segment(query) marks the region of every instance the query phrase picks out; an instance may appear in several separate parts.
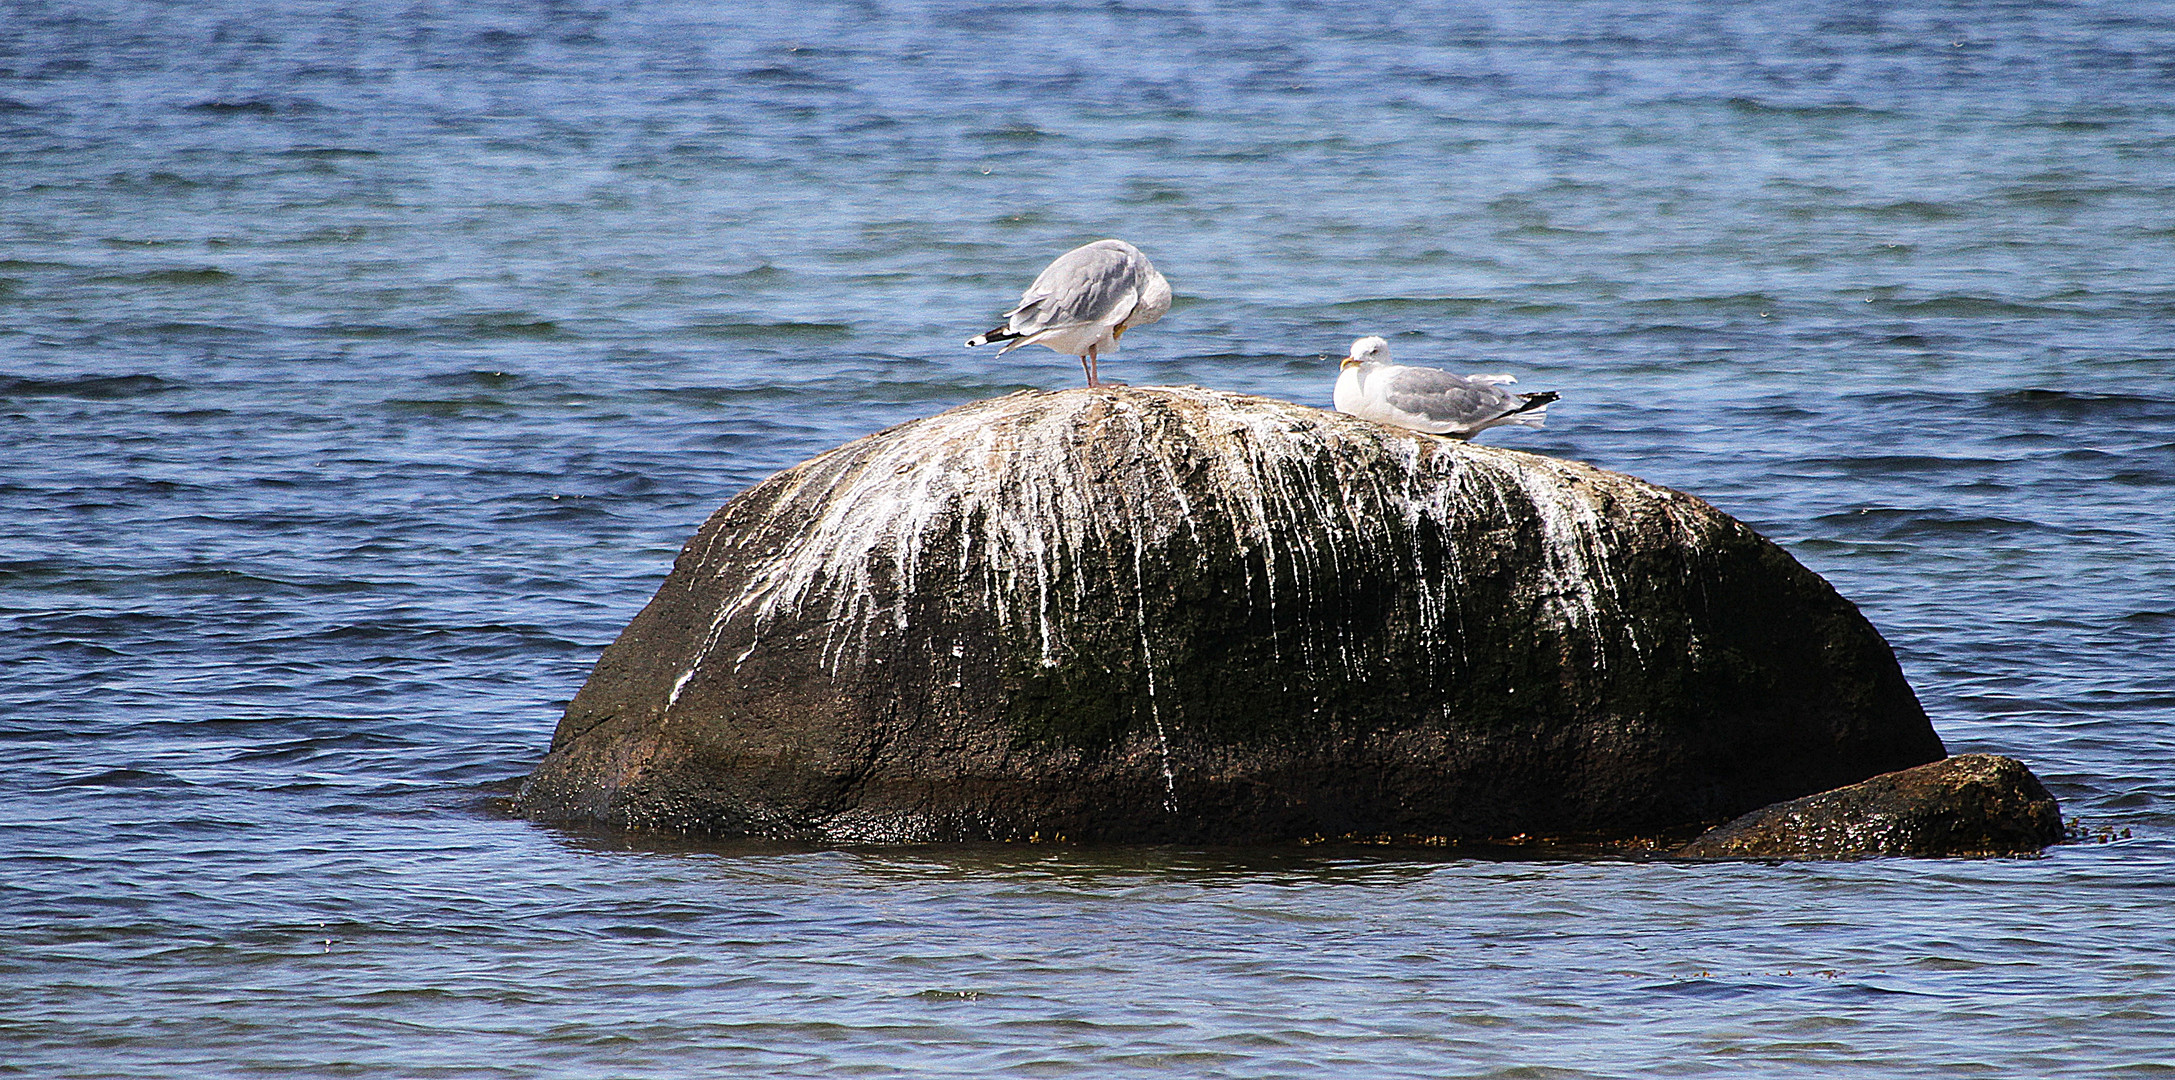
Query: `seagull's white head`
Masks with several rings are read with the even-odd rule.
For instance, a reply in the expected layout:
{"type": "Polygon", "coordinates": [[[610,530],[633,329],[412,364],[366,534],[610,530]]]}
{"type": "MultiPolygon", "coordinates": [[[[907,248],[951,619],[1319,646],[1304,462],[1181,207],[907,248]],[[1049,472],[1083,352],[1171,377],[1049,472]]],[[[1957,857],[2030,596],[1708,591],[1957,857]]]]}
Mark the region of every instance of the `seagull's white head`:
{"type": "Polygon", "coordinates": [[[1357,339],[1352,345],[1349,354],[1341,363],[1339,368],[1348,368],[1368,363],[1385,363],[1389,360],[1388,342],[1380,336],[1368,336],[1357,339]]]}

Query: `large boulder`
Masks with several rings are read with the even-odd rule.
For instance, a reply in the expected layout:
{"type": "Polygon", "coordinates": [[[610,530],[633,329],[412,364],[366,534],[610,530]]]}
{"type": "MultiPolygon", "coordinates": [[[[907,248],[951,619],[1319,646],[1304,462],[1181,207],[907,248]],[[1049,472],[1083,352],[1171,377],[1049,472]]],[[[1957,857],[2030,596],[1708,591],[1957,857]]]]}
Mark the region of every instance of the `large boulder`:
{"type": "Polygon", "coordinates": [[[1778,548],[1697,498],[1581,464],[1425,436],[1286,402],[1192,388],[1014,393],[883,431],[776,474],[726,504],[688,542],[660,591],[601,658],[515,802],[532,818],[835,842],[1019,839],[1236,842],[1351,836],[1449,840],[1525,835],[1619,836],[1679,829],[1942,757],[1944,751],[1884,641],[1848,601],[1778,548]]]}
{"type": "Polygon", "coordinates": [[[2027,766],[2013,758],[1987,754],[1966,754],[1762,808],[1710,830],[1676,852],[1679,857],[1709,859],[1846,859],[1876,856],[1977,856],[2033,854],[2064,837],[2058,804],[2027,766]]]}

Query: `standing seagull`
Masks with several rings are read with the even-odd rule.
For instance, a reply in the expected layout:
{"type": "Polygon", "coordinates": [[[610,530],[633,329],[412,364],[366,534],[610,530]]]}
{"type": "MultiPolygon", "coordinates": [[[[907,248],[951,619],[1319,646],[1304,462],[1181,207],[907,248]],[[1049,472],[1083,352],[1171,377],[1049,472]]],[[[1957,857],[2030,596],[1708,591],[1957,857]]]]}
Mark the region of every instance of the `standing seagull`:
{"type": "Polygon", "coordinates": [[[1458,439],[1468,439],[1485,428],[1505,424],[1543,428],[1547,404],[1559,398],[1553,391],[1515,395],[1498,387],[1516,381],[1512,375],[1500,374],[1460,376],[1437,369],[1390,364],[1387,341],[1378,335],[1358,338],[1343,361],[1334,393],[1335,407],[1342,412],[1387,424],[1458,439]]]}
{"type": "Polygon", "coordinates": [[[1059,352],[1080,357],[1089,387],[1099,386],[1096,363],[1099,350],[1117,351],[1119,339],[1127,329],[1155,322],[1169,310],[1172,298],[1170,286],[1145,255],[1128,242],[1105,238],[1074,249],[1054,260],[1022,294],[1020,304],[1006,314],[1006,324],[966,341],[968,348],[1004,340],[1003,353],[1025,344],[1040,344],[1059,352]]]}

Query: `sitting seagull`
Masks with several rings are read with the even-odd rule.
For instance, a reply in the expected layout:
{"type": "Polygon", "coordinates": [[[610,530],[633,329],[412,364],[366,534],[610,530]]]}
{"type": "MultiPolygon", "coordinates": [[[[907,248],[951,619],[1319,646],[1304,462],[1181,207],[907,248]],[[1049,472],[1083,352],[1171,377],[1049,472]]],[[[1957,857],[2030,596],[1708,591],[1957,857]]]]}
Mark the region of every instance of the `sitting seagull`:
{"type": "Polygon", "coordinates": [[[1341,412],[1387,424],[1458,439],[1468,439],[1485,428],[1505,424],[1544,427],[1546,406],[1559,398],[1556,392],[1513,394],[1498,387],[1516,381],[1510,374],[1457,375],[1437,369],[1390,364],[1387,341],[1377,335],[1357,339],[1343,362],[1334,393],[1334,405],[1341,412]]]}
{"type": "Polygon", "coordinates": [[[1006,314],[1006,324],[966,341],[969,348],[1000,340],[1006,342],[999,355],[1025,344],[1037,344],[1080,357],[1089,387],[1099,386],[1096,363],[1099,350],[1117,351],[1119,339],[1127,329],[1155,322],[1168,311],[1173,296],[1169,284],[1143,253],[1127,242],[1106,238],[1074,249],[1055,259],[1022,294],[1020,304],[1006,314]]]}

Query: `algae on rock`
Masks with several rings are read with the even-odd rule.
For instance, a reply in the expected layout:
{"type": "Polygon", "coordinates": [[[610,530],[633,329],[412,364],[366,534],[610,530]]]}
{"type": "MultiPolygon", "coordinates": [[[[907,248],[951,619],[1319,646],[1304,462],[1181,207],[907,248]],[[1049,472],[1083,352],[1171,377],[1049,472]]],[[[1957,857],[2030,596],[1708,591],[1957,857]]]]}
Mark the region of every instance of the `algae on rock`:
{"type": "Polygon", "coordinates": [[[1995,856],[2031,854],[2062,840],[2063,828],[2058,804],[2028,767],[2014,758],[1988,754],[1964,754],[1758,809],[1706,832],[1674,853],[1681,858],[1834,860],[1886,856],[1995,856]]]}

